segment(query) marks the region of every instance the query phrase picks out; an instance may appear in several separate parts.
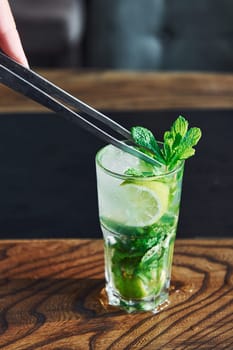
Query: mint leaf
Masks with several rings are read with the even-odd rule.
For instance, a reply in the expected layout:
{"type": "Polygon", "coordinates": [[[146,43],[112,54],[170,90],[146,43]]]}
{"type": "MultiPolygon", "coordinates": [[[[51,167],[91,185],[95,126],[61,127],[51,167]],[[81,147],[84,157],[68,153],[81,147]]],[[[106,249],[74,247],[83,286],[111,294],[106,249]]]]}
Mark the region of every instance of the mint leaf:
{"type": "Polygon", "coordinates": [[[126,175],[136,177],[148,177],[153,176],[156,174],[152,171],[142,171],[134,168],[130,168],[128,169],[123,173],[126,175]]]}
{"type": "Polygon", "coordinates": [[[180,135],[181,138],[185,136],[188,129],[188,122],[184,117],[180,115],[175,121],[172,126],[171,129],[171,131],[174,136],[179,135],[180,135]]]}
{"type": "Polygon", "coordinates": [[[195,149],[193,148],[188,148],[184,150],[182,154],[182,158],[181,159],[183,160],[188,158],[194,155],[195,153],[195,149]]]}
{"type": "Polygon", "coordinates": [[[134,168],[130,168],[128,169],[123,173],[126,175],[133,176],[137,176],[135,177],[141,176],[142,172],[139,170],[134,168]]]}
{"type": "MultiPolygon", "coordinates": [[[[133,139],[136,144],[149,150],[155,155],[156,155],[156,159],[164,163],[163,155],[162,154],[158,144],[152,132],[149,130],[143,127],[137,126],[131,128],[131,134],[133,139]]],[[[143,152],[143,148],[141,151],[143,152]]]]}
{"type": "Polygon", "coordinates": [[[166,160],[167,160],[171,157],[173,145],[173,136],[171,132],[170,131],[166,131],[164,134],[164,142],[163,155],[166,160]]]}
{"type": "Polygon", "coordinates": [[[190,128],[187,132],[185,138],[186,136],[186,141],[191,147],[196,145],[200,139],[202,134],[200,128],[194,127],[192,128],[190,128]]]}

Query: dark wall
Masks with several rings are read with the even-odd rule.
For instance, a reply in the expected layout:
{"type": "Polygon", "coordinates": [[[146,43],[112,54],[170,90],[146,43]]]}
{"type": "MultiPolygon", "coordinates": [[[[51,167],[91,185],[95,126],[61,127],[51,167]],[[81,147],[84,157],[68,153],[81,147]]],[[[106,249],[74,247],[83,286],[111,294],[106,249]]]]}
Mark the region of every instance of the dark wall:
{"type": "MultiPolygon", "coordinates": [[[[95,170],[95,153],[104,144],[100,141],[74,125],[53,114],[35,115],[20,114],[0,116],[0,137],[1,141],[0,156],[1,169],[0,176],[0,238],[17,238],[36,237],[40,238],[63,237],[101,237],[98,218],[95,170]]],[[[232,130],[233,125],[232,111],[220,111],[180,111],[190,122],[190,126],[200,126],[203,132],[203,136],[197,148],[196,156],[186,162],[180,218],[178,237],[233,237],[233,231],[232,201],[233,195],[233,164],[232,151],[233,147],[232,130]]],[[[134,125],[143,125],[153,130],[160,140],[164,131],[170,128],[171,123],[177,116],[178,111],[136,112],[107,113],[126,127],[134,125]]]]}

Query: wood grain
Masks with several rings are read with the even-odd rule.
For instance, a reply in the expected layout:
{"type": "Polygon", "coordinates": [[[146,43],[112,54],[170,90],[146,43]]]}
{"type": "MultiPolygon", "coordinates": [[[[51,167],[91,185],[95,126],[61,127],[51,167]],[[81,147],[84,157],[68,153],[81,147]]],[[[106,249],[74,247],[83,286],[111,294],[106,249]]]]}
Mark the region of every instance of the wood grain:
{"type": "MultiPolygon", "coordinates": [[[[174,109],[201,108],[233,108],[233,74],[195,73],[183,73],[175,72],[171,73],[139,72],[125,72],[117,71],[95,72],[89,72],[66,70],[58,70],[52,71],[40,70],[40,74],[80,99],[98,109],[113,110],[149,110],[166,109],[170,108],[174,109]]],[[[45,108],[14,92],[4,86],[0,86],[0,112],[37,111],[44,111],[45,108]]]]}
{"type": "Polygon", "coordinates": [[[101,240],[9,240],[1,242],[0,251],[0,349],[34,350],[109,349],[146,349],[151,350],[162,349],[191,350],[208,349],[233,349],[233,240],[177,240],[175,250],[169,306],[158,314],[140,313],[129,315],[122,311],[106,305],[106,299],[103,291],[104,281],[103,245],[101,240]]]}

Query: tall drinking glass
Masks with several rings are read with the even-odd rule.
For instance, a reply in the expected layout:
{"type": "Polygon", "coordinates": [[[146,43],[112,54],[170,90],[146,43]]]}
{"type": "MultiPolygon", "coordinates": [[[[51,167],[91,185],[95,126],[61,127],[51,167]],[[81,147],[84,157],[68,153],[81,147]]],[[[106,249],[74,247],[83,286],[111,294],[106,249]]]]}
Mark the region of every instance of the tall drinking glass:
{"type": "Polygon", "coordinates": [[[108,145],[100,150],[96,156],[97,186],[100,223],[104,239],[106,288],[109,304],[121,307],[128,312],[151,310],[156,313],[168,299],[174,244],[178,219],[184,162],[180,162],[176,169],[170,172],[160,168],[158,174],[150,177],[135,177],[124,174],[126,170],[130,168],[138,169],[146,174],[150,165],[112,146],[108,145]]]}

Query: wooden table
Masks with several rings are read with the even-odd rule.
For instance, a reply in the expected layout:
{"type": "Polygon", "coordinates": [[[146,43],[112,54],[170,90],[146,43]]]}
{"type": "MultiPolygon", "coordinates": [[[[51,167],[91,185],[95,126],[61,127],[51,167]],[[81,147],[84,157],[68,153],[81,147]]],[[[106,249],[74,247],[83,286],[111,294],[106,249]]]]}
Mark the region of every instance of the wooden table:
{"type": "Polygon", "coordinates": [[[128,314],[115,308],[107,306],[104,291],[104,274],[103,245],[101,240],[12,240],[1,241],[0,262],[1,285],[0,290],[0,332],[0,350],[36,350],[107,349],[146,349],[151,350],[162,349],[191,350],[209,349],[220,350],[233,348],[233,240],[177,240],[175,250],[169,306],[158,314],[146,313],[128,314]]]}
{"type": "MultiPolygon", "coordinates": [[[[67,70],[39,71],[42,75],[80,99],[98,109],[115,110],[145,110],[170,109],[211,108],[233,108],[233,74],[176,73],[156,73],[114,72],[110,71],[102,72],[83,72],[67,70]]],[[[0,112],[37,111],[44,111],[45,108],[13,92],[6,87],[0,86],[0,112]]]]}
{"type": "MultiPolygon", "coordinates": [[[[141,313],[128,315],[122,311],[107,306],[104,291],[104,266],[102,241],[88,240],[12,240],[0,242],[0,273],[1,277],[0,298],[0,349],[34,350],[109,349],[146,349],[151,350],[162,349],[191,350],[210,349],[233,349],[233,240],[180,240],[176,243],[170,295],[170,305],[159,314],[141,313]]],[[[140,110],[200,108],[233,108],[233,74],[223,74],[99,72],[65,71],[40,71],[40,73],[74,95],[99,109],[118,110],[140,110]]],[[[11,91],[7,87],[0,86],[0,112],[45,111],[43,107],[11,91]]]]}

